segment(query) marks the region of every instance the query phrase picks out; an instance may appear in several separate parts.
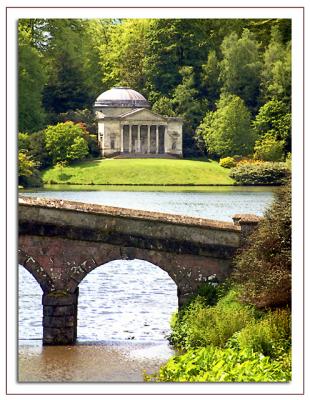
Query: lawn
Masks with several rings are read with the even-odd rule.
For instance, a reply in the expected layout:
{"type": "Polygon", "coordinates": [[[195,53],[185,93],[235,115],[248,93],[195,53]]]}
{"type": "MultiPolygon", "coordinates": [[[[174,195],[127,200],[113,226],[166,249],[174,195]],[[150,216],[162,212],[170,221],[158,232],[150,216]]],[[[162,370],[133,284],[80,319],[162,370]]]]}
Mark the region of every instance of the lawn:
{"type": "Polygon", "coordinates": [[[43,182],[47,184],[79,184],[102,185],[116,185],[120,184],[125,185],[230,185],[234,184],[234,180],[229,177],[229,169],[222,168],[216,161],[208,161],[175,159],[105,159],[80,162],[66,167],[56,166],[47,170],[42,173],[43,182]]]}

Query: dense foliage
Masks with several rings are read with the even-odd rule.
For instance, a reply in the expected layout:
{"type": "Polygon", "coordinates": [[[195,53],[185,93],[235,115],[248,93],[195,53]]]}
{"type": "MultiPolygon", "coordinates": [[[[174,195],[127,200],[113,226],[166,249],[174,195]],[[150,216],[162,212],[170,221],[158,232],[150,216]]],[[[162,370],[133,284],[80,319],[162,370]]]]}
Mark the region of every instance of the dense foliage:
{"type": "Polygon", "coordinates": [[[19,35],[19,131],[30,133],[45,129],[49,125],[68,120],[86,123],[90,133],[95,134],[95,126],[90,122],[91,118],[81,110],[90,110],[95,99],[103,91],[117,85],[126,85],[144,94],[152,103],[155,111],[168,115],[178,115],[184,118],[184,155],[195,155],[198,151],[223,156],[246,153],[253,150],[253,137],[246,138],[245,145],[243,143],[250,120],[255,121],[254,130],[259,136],[272,130],[277,140],[285,140],[284,153],[290,151],[290,115],[291,21],[283,19],[93,19],[20,19],[18,23],[19,35]],[[224,127],[232,121],[233,110],[228,107],[230,117],[224,118],[219,109],[220,99],[233,95],[241,113],[240,126],[235,122],[228,136],[234,146],[234,154],[218,141],[214,149],[214,141],[200,141],[198,148],[195,141],[197,127],[207,120],[207,127],[215,127],[219,125],[222,130],[218,137],[225,141],[224,127]],[[269,114],[272,120],[266,129],[264,123],[269,114]]]}
{"type": "Polygon", "coordinates": [[[222,349],[217,347],[209,346],[210,347],[189,350],[185,354],[171,358],[160,370],[156,375],[144,377],[146,381],[165,382],[286,382],[291,380],[291,353],[285,353],[281,358],[274,360],[267,356],[250,351],[242,350],[237,350],[233,348],[222,349]]]}
{"type": "Polygon", "coordinates": [[[202,296],[196,297],[188,306],[173,317],[170,341],[180,350],[180,355],[174,356],[155,374],[145,376],[145,380],[161,382],[285,382],[291,380],[291,318],[289,309],[262,312],[237,300],[238,289],[234,288],[228,291],[227,295],[221,296],[215,305],[209,305],[202,296]]]}
{"type": "Polygon", "coordinates": [[[274,163],[276,162],[241,162],[235,167],[230,170],[230,177],[235,179],[236,183],[244,185],[282,185],[284,184],[289,173],[288,167],[286,163],[282,162],[274,163]]]}
{"type": "Polygon", "coordinates": [[[231,168],[236,166],[236,160],[232,157],[225,157],[221,159],[220,160],[219,162],[220,166],[221,166],[225,168],[231,168]]]}
{"type": "Polygon", "coordinates": [[[235,263],[234,280],[241,285],[241,298],[246,302],[254,305],[257,307],[272,307],[289,305],[291,300],[291,217],[291,188],[290,181],[287,185],[279,190],[276,195],[276,199],[273,204],[267,211],[257,230],[251,236],[248,241],[248,246],[237,257],[235,263]]]}
{"type": "Polygon", "coordinates": [[[54,165],[60,162],[70,162],[74,160],[79,160],[85,158],[88,154],[88,146],[86,140],[84,139],[85,131],[83,127],[79,124],[75,124],[72,122],[68,122],[64,123],[59,123],[54,126],[48,126],[44,132],[46,150],[51,157],[54,165]]]}
{"type": "Polygon", "coordinates": [[[241,98],[235,95],[227,94],[221,96],[220,100],[216,104],[216,111],[207,113],[204,118],[197,131],[197,135],[201,136],[205,142],[209,154],[223,157],[232,156],[236,154],[247,155],[252,153],[255,141],[255,137],[254,132],[251,128],[251,121],[250,114],[241,98]]]}
{"type": "Polygon", "coordinates": [[[18,152],[18,184],[22,186],[32,187],[36,187],[41,186],[42,182],[39,172],[37,168],[38,164],[29,156],[28,152],[22,150],[18,152]]]}

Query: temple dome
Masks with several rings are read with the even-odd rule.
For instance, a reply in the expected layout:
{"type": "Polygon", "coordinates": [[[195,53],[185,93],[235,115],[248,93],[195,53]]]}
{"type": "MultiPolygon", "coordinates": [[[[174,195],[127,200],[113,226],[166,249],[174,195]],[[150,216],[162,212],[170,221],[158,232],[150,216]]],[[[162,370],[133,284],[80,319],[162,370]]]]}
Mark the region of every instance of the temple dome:
{"type": "Polygon", "coordinates": [[[96,100],[94,106],[95,108],[108,107],[145,108],[150,108],[150,105],[143,95],[136,91],[128,87],[114,87],[99,95],[96,100]]]}

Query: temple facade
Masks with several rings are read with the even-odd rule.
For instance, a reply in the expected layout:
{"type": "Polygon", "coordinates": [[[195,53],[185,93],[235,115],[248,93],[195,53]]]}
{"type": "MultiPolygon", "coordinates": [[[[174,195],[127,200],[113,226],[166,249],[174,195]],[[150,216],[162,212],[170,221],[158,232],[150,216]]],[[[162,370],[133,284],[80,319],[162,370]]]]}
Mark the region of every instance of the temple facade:
{"type": "Polygon", "coordinates": [[[150,110],[150,104],[141,94],[127,87],[114,87],[100,95],[96,100],[94,107],[95,114],[98,121],[98,140],[101,153],[103,157],[111,157],[122,154],[135,157],[143,156],[150,157],[154,156],[159,157],[167,154],[178,157],[182,157],[182,119],[177,117],[170,117],[162,116],[150,110]]]}

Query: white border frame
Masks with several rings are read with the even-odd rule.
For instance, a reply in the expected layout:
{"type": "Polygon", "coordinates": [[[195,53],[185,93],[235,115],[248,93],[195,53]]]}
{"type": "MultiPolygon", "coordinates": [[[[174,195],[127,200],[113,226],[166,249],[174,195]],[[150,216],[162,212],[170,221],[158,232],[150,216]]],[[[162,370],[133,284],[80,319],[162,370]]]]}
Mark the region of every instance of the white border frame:
{"type": "Polygon", "coordinates": [[[7,8],[7,44],[8,48],[7,71],[8,92],[7,97],[7,153],[9,157],[7,161],[7,206],[8,224],[7,229],[8,251],[7,302],[9,306],[7,324],[8,333],[7,340],[7,394],[122,394],[218,394],[302,394],[303,390],[303,317],[303,247],[303,215],[302,211],[303,173],[303,107],[303,8],[161,8],[26,8],[7,8]],[[16,171],[17,159],[16,155],[17,109],[16,104],[17,95],[16,22],[18,18],[113,18],[111,17],[125,18],[268,18],[292,18],[293,99],[292,103],[293,123],[293,150],[292,154],[293,176],[293,302],[293,378],[291,383],[263,384],[228,383],[182,384],[173,383],[169,384],[126,384],[90,383],[80,384],[74,383],[50,384],[20,383],[16,382],[17,360],[16,344],[17,340],[16,316],[17,310],[16,284],[17,280],[15,266],[17,239],[17,224],[16,207],[17,189],[16,171]]]}

